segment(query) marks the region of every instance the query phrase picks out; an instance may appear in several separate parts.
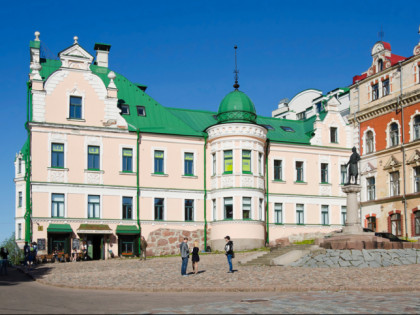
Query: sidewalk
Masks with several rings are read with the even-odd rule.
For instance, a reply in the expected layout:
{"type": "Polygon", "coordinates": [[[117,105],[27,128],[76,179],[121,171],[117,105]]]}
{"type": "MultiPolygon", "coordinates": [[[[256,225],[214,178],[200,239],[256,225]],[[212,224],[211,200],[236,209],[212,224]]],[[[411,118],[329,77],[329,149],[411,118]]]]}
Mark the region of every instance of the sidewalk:
{"type": "MultiPolygon", "coordinates": [[[[181,257],[171,257],[155,258],[142,261],[135,259],[113,259],[105,261],[97,261],[43,264],[35,267],[29,274],[40,283],[62,287],[92,289],[100,289],[125,290],[147,292],[178,292],[182,291],[195,292],[250,292],[261,291],[274,292],[297,291],[337,291],[348,290],[386,292],[407,291],[420,291],[420,280],[419,265],[394,266],[379,268],[335,268],[337,269],[264,266],[239,266],[238,261],[254,253],[238,253],[233,261],[236,272],[228,274],[228,267],[225,255],[221,254],[205,255],[200,255],[199,274],[186,277],[180,275],[181,257]]],[[[188,268],[188,273],[192,271],[190,260],[188,268]]]]}

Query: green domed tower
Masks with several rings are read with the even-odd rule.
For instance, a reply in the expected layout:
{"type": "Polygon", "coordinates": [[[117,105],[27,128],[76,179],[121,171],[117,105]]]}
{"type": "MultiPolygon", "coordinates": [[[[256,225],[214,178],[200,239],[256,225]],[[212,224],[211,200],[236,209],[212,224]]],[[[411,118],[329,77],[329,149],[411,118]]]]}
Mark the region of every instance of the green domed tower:
{"type": "Polygon", "coordinates": [[[253,103],[249,97],[244,93],[236,89],[233,91],[226,95],[222,101],[219,107],[217,117],[218,123],[230,123],[234,122],[255,123],[256,121],[256,111],[253,103]]]}

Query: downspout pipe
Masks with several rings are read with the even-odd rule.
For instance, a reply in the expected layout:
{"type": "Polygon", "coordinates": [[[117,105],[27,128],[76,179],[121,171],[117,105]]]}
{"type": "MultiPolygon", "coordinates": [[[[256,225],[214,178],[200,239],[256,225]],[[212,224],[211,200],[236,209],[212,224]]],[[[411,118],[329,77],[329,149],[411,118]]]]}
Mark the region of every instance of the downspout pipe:
{"type": "Polygon", "coordinates": [[[405,134],[404,115],[404,111],[402,102],[403,90],[403,82],[402,78],[403,74],[402,69],[402,64],[400,60],[399,64],[400,80],[400,94],[398,99],[397,108],[397,110],[399,106],[401,103],[401,126],[402,124],[401,130],[402,136],[401,147],[403,163],[403,198],[404,208],[405,230],[405,237],[408,238],[408,233],[407,214],[407,210],[406,187],[406,168],[405,145],[405,134]]]}
{"type": "Polygon", "coordinates": [[[270,142],[268,138],[266,143],[266,147],[265,158],[266,156],[265,162],[265,166],[266,186],[266,245],[270,244],[269,243],[269,187],[268,162],[268,158],[269,148],[270,142]]]}
{"type": "Polygon", "coordinates": [[[204,251],[208,252],[207,251],[207,206],[206,208],[207,202],[207,184],[206,186],[207,180],[207,168],[206,164],[207,158],[206,151],[208,135],[206,133],[204,136],[204,184],[204,201],[203,199],[204,205],[204,251]]]}
{"type": "Polygon", "coordinates": [[[141,234],[140,213],[140,206],[139,199],[140,195],[139,176],[139,156],[140,136],[140,131],[137,127],[136,130],[137,135],[136,152],[136,198],[137,218],[137,222],[139,230],[139,236],[138,247],[139,257],[141,257],[141,234]]]}
{"type": "Polygon", "coordinates": [[[32,212],[31,205],[31,181],[30,183],[31,177],[31,134],[29,126],[29,122],[31,121],[31,115],[32,117],[31,111],[32,99],[31,90],[32,88],[30,80],[27,83],[27,117],[25,125],[25,129],[27,130],[27,145],[25,149],[25,173],[26,191],[25,202],[26,206],[24,218],[25,218],[25,242],[32,242],[31,216],[32,212]]]}

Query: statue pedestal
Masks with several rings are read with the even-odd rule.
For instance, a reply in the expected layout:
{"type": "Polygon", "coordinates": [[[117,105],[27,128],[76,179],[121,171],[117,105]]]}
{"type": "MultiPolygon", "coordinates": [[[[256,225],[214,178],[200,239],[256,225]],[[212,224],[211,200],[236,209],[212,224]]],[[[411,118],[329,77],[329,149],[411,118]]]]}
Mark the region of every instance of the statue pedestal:
{"type": "Polygon", "coordinates": [[[346,213],[346,219],[345,226],[343,229],[343,234],[363,234],[363,229],[361,225],[359,215],[358,213],[359,207],[357,195],[361,190],[361,185],[346,185],[341,188],[347,194],[346,213]]]}

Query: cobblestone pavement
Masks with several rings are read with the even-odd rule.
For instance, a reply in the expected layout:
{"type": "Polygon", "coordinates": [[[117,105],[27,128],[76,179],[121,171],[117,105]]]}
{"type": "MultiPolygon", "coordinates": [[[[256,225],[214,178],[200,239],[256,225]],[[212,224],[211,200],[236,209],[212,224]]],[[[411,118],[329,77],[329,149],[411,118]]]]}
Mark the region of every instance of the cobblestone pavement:
{"type": "MultiPolygon", "coordinates": [[[[113,259],[105,261],[97,261],[41,264],[29,273],[41,283],[64,287],[92,289],[114,289],[149,292],[177,292],[181,291],[198,292],[235,292],[266,291],[270,292],[311,291],[341,291],[346,290],[388,292],[411,291],[420,291],[420,278],[419,265],[392,266],[379,268],[311,268],[268,266],[237,266],[237,261],[253,253],[237,253],[233,263],[236,270],[232,275],[227,273],[228,268],[225,256],[221,254],[201,255],[199,266],[200,273],[186,277],[180,276],[181,261],[180,257],[166,257],[149,259],[141,262],[137,259],[113,259]]],[[[191,273],[191,261],[187,270],[191,273]]]]}
{"type": "Polygon", "coordinates": [[[161,308],[153,309],[143,313],[161,313],[192,314],[196,313],[203,314],[247,314],[249,313],[253,314],[294,313],[313,313],[336,314],[362,313],[367,314],[392,314],[416,314],[420,313],[420,296],[419,292],[409,292],[387,293],[351,291],[349,292],[332,292],[318,291],[314,292],[281,293],[283,294],[265,298],[244,299],[212,303],[197,304],[181,307],[161,308]]]}

